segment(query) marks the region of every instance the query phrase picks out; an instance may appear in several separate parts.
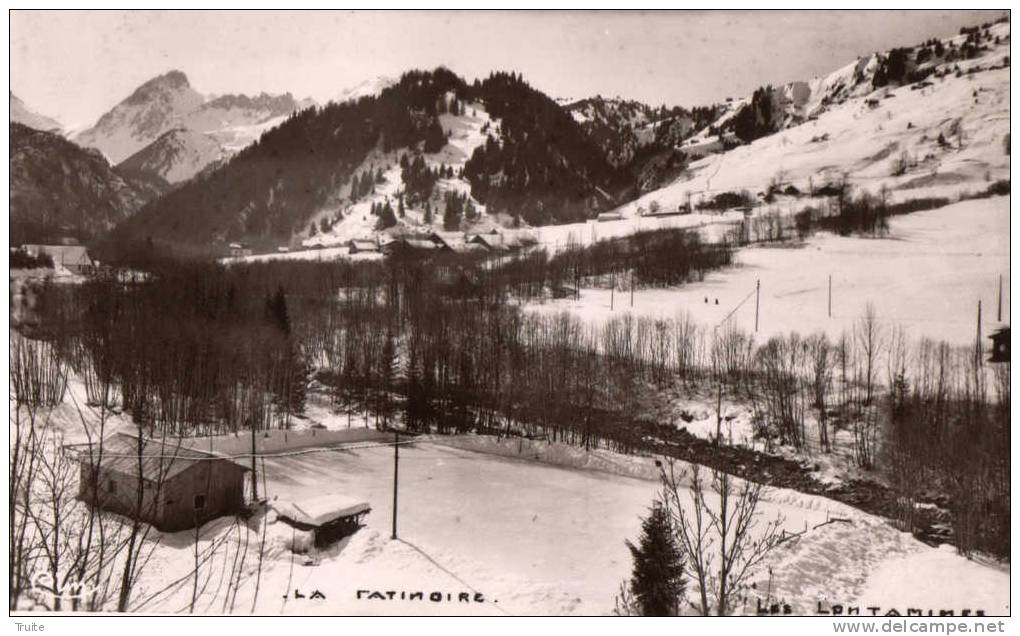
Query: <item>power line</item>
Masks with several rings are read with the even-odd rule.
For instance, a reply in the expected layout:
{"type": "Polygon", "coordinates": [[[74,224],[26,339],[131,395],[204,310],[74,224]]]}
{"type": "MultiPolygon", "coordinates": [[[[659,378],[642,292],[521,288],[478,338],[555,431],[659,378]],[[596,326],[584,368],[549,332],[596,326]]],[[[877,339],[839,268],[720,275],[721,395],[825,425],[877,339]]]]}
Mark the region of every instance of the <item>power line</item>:
{"type": "Polygon", "coordinates": [[[726,317],[716,325],[716,327],[720,326],[730,319],[735,312],[745,303],[753,296],[757,293],[757,288],[749,293],[740,303],[729,312],[726,317]]]}
{"type": "MultiPolygon", "coordinates": [[[[278,452],[254,453],[247,453],[230,455],[214,453],[188,447],[182,447],[184,451],[203,453],[202,457],[190,457],[182,455],[147,454],[119,454],[102,452],[101,458],[150,459],[179,459],[183,461],[200,461],[246,459],[254,457],[271,458],[296,456],[372,448],[392,447],[398,444],[405,445],[417,443],[416,439],[397,442],[384,442],[343,446],[315,447],[278,452]]],[[[80,446],[89,446],[89,444],[66,445],[64,449],[73,450],[83,454],[87,451],[74,448],[80,446]]]]}

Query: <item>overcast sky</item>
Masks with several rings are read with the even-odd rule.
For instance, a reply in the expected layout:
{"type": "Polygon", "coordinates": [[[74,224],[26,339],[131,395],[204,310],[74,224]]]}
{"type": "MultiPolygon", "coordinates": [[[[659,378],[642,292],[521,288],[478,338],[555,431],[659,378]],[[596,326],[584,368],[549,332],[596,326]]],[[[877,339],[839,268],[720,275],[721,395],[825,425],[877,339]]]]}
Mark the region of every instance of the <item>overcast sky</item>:
{"type": "Polygon", "coordinates": [[[534,86],[555,97],[624,96],[656,104],[694,106],[745,94],[764,83],[780,83],[827,73],[864,54],[956,33],[960,26],[979,23],[1005,13],[945,10],[880,12],[682,12],[660,13],[581,12],[360,12],[13,11],[11,15],[11,89],[33,109],[72,127],[90,124],[147,79],[175,68],[186,73],[193,87],[204,94],[280,92],[326,101],[348,87],[375,76],[398,76],[407,69],[445,65],[470,80],[498,69],[519,71],[534,86]]]}

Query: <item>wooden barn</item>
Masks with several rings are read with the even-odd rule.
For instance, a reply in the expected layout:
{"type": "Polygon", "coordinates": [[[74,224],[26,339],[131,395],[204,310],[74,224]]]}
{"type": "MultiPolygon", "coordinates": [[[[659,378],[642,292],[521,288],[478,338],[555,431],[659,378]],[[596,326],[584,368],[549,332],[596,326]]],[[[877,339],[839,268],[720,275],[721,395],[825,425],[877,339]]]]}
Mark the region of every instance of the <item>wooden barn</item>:
{"type": "Polygon", "coordinates": [[[143,439],[139,462],[139,439],[132,435],[121,432],[104,440],[101,455],[98,448],[79,448],[80,478],[78,498],[102,509],[144,521],[163,531],[178,531],[194,527],[214,518],[237,513],[244,507],[245,477],[248,469],[223,457],[152,439],[143,439]],[[139,508],[137,492],[140,473],[142,484],[142,502],[139,508]],[[92,468],[98,464],[98,472],[92,468]]]}

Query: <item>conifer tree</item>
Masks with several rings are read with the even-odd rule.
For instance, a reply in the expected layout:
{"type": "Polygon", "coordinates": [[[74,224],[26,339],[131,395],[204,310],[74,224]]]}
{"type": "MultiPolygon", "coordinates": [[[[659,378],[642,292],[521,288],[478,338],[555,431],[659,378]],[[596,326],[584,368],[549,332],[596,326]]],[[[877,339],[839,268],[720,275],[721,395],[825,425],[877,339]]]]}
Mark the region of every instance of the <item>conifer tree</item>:
{"type": "Polygon", "coordinates": [[[270,321],[285,334],[290,335],[290,323],[285,292],[282,287],[278,287],[274,294],[266,299],[266,314],[270,321]]]}
{"type": "Polygon", "coordinates": [[[384,205],[379,203],[377,215],[380,216],[376,226],[378,230],[383,230],[398,224],[392,207],[388,200],[384,205]]]}
{"type": "Polygon", "coordinates": [[[642,521],[642,532],[636,547],[629,541],[625,542],[633,557],[633,569],[630,590],[643,616],[677,616],[686,586],[683,555],[674,535],[672,523],[667,510],[658,502],[653,506],[650,515],[642,521]]]}

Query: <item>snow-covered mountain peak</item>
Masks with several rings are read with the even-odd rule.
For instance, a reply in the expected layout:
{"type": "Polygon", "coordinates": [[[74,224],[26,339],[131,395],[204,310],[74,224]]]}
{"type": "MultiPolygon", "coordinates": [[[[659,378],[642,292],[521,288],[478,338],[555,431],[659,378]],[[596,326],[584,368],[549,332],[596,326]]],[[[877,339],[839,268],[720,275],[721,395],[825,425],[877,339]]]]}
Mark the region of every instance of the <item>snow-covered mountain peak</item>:
{"type": "Polygon", "coordinates": [[[376,96],[386,88],[396,84],[397,80],[391,77],[385,76],[376,76],[362,81],[341,91],[333,101],[340,103],[347,101],[354,100],[369,96],[376,96]]]}
{"type": "Polygon", "coordinates": [[[128,97],[102,116],[94,126],[74,135],[73,140],[80,145],[98,149],[113,163],[120,163],[140,152],[170,130],[184,129],[194,134],[174,136],[178,143],[198,142],[198,146],[185,151],[167,153],[165,139],[161,148],[154,149],[150,155],[161,157],[160,161],[135,162],[145,166],[160,165],[159,175],[172,182],[178,180],[172,176],[196,173],[194,162],[206,157],[216,160],[234,152],[254,141],[267,127],[277,124],[294,112],[314,104],[309,100],[297,100],[289,93],[277,95],[262,92],[256,95],[230,94],[206,97],[194,89],[183,72],[173,70],[144,82],[128,97]],[[188,157],[185,165],[175,168],[170,166],[173,160],[188,157]],[[210,148],[209,142],[220,143],[220,149],[210,148]]]}

